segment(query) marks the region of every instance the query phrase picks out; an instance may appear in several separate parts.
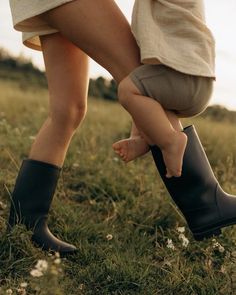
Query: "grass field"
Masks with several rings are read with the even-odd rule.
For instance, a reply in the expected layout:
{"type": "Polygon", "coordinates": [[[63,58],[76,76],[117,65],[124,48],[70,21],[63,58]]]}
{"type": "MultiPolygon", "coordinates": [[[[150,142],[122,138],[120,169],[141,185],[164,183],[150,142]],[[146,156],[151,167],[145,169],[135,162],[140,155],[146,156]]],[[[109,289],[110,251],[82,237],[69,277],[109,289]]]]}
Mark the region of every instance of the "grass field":
{"type": "MultiPolygon", "coordinates": [[[[9,207],[9,194],[13,187],[22,159],[26,157],[33,140],[47,113],[47,93],[44,89],[35,91],[20,88],[16,83],[0,82],[0,221],[0,294],[76,295],[81,294],[136,294],[195,295],[236,294],[236,236],[235,227],[226,228],[216,242],[211,240],[200,242],[194,242],[187,226],[184,233],[185,240],[181,239],[178,227],[185,227],[186,223],[170,198],[155,169],[151,156],[147,155],[133,163],[125,165],[116,157],[111,148],[113,142],[128,135],[130,124],[129,117],[118,104],[96,99],[89,99],[89,109],[87,117],[75,136],[69,150],[50,214],[49,223],[52,232],[61,238],[77,245],[79,251],[76,255],[60,260],[32,246],[30,242],[30,233],[23,227],[18,227],[9,235],[5,235],[6,223],[9,207]],[[44,260],[49,264],[42,277],[34,277],[29,273],[35,266],[38,260],[44,260]],[[25,282],[29,285],[20,287],[25,282]]],[[[229,123],[219,123],[200,117],[192,120],[196,127],[218,180],[228,193],[236,193],[236,127],[229,123]]],[[[184,125],[191,123],[185,119],[184,125]]]]}

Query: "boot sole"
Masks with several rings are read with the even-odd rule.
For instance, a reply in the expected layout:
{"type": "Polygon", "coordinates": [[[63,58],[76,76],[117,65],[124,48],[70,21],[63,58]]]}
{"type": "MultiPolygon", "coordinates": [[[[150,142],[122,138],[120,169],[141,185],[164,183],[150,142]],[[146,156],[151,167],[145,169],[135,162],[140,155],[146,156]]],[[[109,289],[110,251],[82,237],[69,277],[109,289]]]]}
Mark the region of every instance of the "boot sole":
{"type": "Polygon", "coordinates": [[[227,227],[227,226],[231,226],[236,224],[236,219],[230,221],[225,224],[222,224],[210,229],[202,231],[203,232],[192,232],[193,236],[196,241],[201,241],[205,239],[211,238],[215,236],[219,236],[222,232],[222,230],[220,229],[227,227]]]}
{"type": "Polygon", "coordinates": [[[211,238],[215,236],[219,236],[222,233],[221,228],[217,228],[217,229],[207,231],[199,233],[193,233],[193,236],[196,241],[202,241],[202,240],[211,238]]]}

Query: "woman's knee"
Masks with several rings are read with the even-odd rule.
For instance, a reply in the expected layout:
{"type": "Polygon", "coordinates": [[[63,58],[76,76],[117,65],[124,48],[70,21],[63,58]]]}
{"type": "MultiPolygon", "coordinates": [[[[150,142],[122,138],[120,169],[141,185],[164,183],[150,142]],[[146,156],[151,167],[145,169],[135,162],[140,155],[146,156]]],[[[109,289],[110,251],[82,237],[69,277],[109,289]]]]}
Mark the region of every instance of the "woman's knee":
{"type": "Polygon", "coordinates": [[[51,118],[53,122],[54,123],[58,126],[63,128],[63,130],[72,132],[76,130],[85,117],[87,109],[87,107],[86,103],[79,103],[69,104],[68,102],[68,105],[62,105],[55,108],[54,109],[51,113],[51,118]]]}

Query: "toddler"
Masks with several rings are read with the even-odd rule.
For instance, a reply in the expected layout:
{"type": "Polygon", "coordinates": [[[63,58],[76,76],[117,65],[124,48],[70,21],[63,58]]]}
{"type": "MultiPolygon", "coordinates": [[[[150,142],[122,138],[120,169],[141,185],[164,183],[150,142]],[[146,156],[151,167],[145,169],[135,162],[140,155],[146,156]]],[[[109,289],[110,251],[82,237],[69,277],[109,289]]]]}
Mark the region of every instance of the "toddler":
{"type": "Polygon", "coordinates": [[[179,118],[196,116],[205,110],[211,97],[215,75],[214,71],[215,55],[215,43],[211,32],[205,24],[204,7],[202,0],[190,0],[186,1],[176,0],[136,0],[133,8],[131,28],[139,47],[142,65],[136,69],[119,84],[118,91],[119,100],[123,106],[131,115],[135,124],[133,124],[130,138],[113,143],[113,148],[126,163],[148,152],[150,145],[157,145],[161,149],[167,172],[166,177],[181,177],[182,161],[188,137],[182,132],[182,128],[179,118]]]}

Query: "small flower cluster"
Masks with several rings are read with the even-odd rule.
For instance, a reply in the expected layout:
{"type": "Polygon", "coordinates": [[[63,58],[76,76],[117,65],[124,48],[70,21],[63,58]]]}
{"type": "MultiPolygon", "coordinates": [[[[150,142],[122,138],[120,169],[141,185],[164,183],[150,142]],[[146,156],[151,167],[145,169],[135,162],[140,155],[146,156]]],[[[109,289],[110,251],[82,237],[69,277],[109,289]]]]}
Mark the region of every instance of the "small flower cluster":
{"type": "MultiPolygon", "coordinates": [[[[63,270],[61,265],[61,261],[60,254],[58,253],[48,253],[48,259],[42,259],[38,260],[34,267],[30,272],[31,278],[29,282],[30,286],[31,289],[36,291],[37,294],[46,287],[48,292],[48,294],[54,294],[54,290],[56,295],[57,294],[63,294],[61,293],[60,284],[60,280],[62,279],[63,275],[63,270]]],[[[45,293],[43,292],[43,294],[47,294],[45,293]]]]}
{"type": "Polygon", "coordinates": [[[223,246],[218,242],[217,243],[216,239],[212,239],[213,245],[213,249],[215,249],[219,251],[221,253],[223,253],[225,250],[223,246]]]}
{"type": "MultiPolygon", "coordinates": [[[[26,282],[24,282],[20,284],[19,288],[16,289],[17,294],[22,295],[26,295],[26,289],[28,285],[28,283],[26,282]]],[[[13,294],[13,290],[11,289],[7,289],[6,292],[7,295],[9,295],[13,294]]]]}
{"type": "Polygon", "coordinates": [[[185,235],[184,236],[185,228],[186,227],[177,227],[177,231],[180,233],[179,236],[179,240],[183,241],[182,242],[182,246],[186,248],[188,246],[189,242],[189,241],[185,235]]]}
{"type": "Polygon", "coordinates": [[[1,200],[0,203],[0,210],[5,210],[7,206],[8,205],[4,204],[1,200]]]}
{"type": "Polygon", "coordinates": [[[30,137],[29,135],[29,139],[33,141],[35,140],[36,136],[35,135],[31,135],[30,137]]]}
{"type": "Polygon", "coordinates": [[[111,234],[107,234],[106,239],[109,241],[113,239],[113,235],[111,234]]]}
{"type": "Polygon", "coordinates": [[[30,272],[31,276],[35,277],[39,277],[43,276],[48,270],[51,274],[55,275],[58,275],[59,272],[61,272],[61,268],[57,268],[59,267],[57,266],[61,264],[61,260],[60,255],[59,253],[54,253],[56,254],[52,257],[53,259],[53,263],[49,265],[47,261],[45,260],[38,260],[38,261],[34,268],[30,272]]]}
{"type": "Polygon", "coordinates": [[[48,262],[45,260],[38,260],[37,264],[35,265],[34,270],[33,268],[30,272],[31,276],[35,277],[39,277],[43,276],[43,274],[47,271],[48,267],[48,262]]]}
{"type": "Polygon", "coordinates": [[[117,157],[113,157],[113,161],[115,162],[119,162],[119,158],[117,157]]]}
{"type": "Polygon", "coordinates": [[[26,295],[26,289],[28,285],[26,282],[24,282],[20,284],[20,288],[17,289],[17,293],[20,295],[26,295]]]}
{"type": "Polygon", "coordinates": [[[79,163],[75,162],[75,164],[74,162],[72,166],[75,168],[78,168],[80,166],[79,163]]]}
{"type": "Polygon", "coordinates": [[[175,250],[175,246],[174,245],[172,239],[168,239],[167,242],[167,248],[174,250],[175,250]]]}
{"type": "Polygon", "coordinates": [[[61,264],[61,260],[60,255],[59,253],[56,253],[54,258],[55,258],[53,262],[53,265],[51,265],[51,269],[50,270],[51,274],[56,275],[60,274],[58,273],[63,271],[61,270],[63,269],[57,267],[61,264]]]}
{"type": "MultiPolygon", "coordinates": [[[[189,241],[185,235],[184,233],[185,231],[185,227],[177,227],[177,232],[178,230],[179,235],[178,237],[181,242],[182,242],[182,246],[185,248],[189,245],[189,241]]],[[[167,239],[167,248],[174,250],[176,249],[174,244],[172,240],[173,239],[167,239]]]]}

